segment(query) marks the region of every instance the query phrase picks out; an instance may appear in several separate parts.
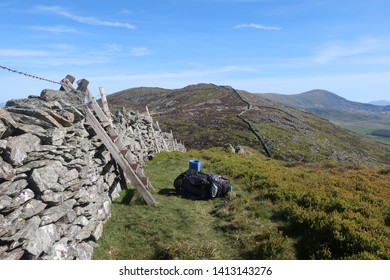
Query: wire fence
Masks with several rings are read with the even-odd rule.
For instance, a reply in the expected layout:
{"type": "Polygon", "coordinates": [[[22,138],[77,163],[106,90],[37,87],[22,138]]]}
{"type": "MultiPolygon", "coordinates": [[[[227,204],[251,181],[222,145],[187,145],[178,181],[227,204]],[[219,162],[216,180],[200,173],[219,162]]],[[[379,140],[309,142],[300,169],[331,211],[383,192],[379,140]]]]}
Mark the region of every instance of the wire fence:
{"type": "Polygon", "coordinates": [[[61,83],[59,82],[37,76],[26,73],[16,70],[9,68],[5,66],[0,65],[0,68],[7,70],[11,72],[26,76],[32,78],[48,82],[61,85],[61,83]]]}

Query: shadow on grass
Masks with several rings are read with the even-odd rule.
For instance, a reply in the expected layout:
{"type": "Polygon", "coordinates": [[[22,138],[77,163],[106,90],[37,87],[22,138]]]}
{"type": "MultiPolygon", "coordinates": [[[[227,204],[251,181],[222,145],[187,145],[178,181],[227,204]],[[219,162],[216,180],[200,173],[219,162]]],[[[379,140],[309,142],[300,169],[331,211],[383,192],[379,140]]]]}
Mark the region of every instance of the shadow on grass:
{"type": "Polygon", "coordinates": [[[158,194],[166,196],[179,196],[179,194],[174,190],[176,189],[171,189],[165,188],[167,189],[161,189],[158,193],[158,194]]]}
{"type": "Polygon", "coordinates": [[[120,204],[129,205],[133,199],[136,193],[136,190],[132,189],[126,189],[128,190],[124,190],[124,195],[121,196],[120,199],[116,200],[114,203],[120,204]]]}

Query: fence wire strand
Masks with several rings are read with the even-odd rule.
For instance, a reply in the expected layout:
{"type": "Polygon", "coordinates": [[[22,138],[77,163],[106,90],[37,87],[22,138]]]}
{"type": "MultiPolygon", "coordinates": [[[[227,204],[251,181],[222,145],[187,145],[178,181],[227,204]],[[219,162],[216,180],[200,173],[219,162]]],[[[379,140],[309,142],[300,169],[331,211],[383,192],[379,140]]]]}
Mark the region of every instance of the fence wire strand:
{"type": "Polygon", "coordinates": [[[33,75],[19,71],[3,66],[0,65],[0,68],[7,70],[11,72],[26,76],[32,78],[48,82],[61,85],[61,83],[59,82],[44,78],[33,75]]]}

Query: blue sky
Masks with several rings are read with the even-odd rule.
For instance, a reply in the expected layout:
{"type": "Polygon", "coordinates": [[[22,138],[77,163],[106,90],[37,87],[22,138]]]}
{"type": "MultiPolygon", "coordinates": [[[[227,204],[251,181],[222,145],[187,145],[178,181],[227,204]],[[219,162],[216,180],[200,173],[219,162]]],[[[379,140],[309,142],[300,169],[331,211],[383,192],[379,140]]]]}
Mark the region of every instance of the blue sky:
{"type": "MultiPolygon", "coordinates": [[[[125,0],[95,1],[90,0],[66,1],[2,0],[0,4],[0,65],[57,81],[70,74],[90,81],[89,89],[94,95],[98,96],[98,87],[103,86],[107,94],[128,88],[142,86],[153,86],[174,89],[201,82],[226,85],[256,93],[265,93],[269,92],[293,94],[319,88],[331,91],[350,100],[365,102],[390,98],[390,22],[388,14],[390,10],[390,1],[384,0],[357,1],[345,0],[196,0],[129,1],[125,0]]],[[[37,95],[45,88],[59,88],[54,84],[32,79],[0,69],[1,96],[0,101],[37,95]]]]}

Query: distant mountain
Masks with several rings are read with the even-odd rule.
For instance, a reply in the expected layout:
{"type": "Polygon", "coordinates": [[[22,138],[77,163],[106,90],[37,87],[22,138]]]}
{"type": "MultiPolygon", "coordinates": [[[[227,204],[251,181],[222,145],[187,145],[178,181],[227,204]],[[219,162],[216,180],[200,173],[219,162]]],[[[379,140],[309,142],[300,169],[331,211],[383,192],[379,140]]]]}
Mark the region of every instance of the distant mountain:
{"type": "Polygon", "coordinates": [[[6,103],[4,102],[0,102],[0,108],[4,108],[4,107],[6,103]]]}
{"type": "Polygon", "coordinates": [[[311,111],[316,109],[321,110],[323,109],[328,110],[355,111],[366,112],[390,112],[390,106],[379,106],[371,104],[350,101],[331,92],[324,90],[317,89],[299,94],[289,95],[269,93],[260,95],[263,97],[290,107],[311,111]]]}
{"type": "Polygon", "coordinates": [[[373,101],[369,102],[369,104],[381,106],[386,106],[390,105],[390,101],[384,100],[376,100],[378,101],[373,101]]]}
{"type": "Polygon", "coordinates": [[[147,106],[154,120],[158,121],[163,131],[172,131],[177,139],[181,140],[188,149],[194,148],[199,149],[214,147],[220,147],[228,143],[234,145],[238,144],[265,151],[267,146],[273,158],[289,161],[316,161],[327,160],[368,164],[379,162],[389,162],[390,154],[390,146],[383,145],[374,141],[343,129],[322,118],[280,104],[269,100],[260,95],[234,89],[228,86],[219,86],[211,84],[198,84],[172,90],[157,88],[134,88],[121,91],[107,96],[109,105],[113,109],[127,108],[144,112],[147,106]]]}
{"type": "Polygon", "coordinates": [[[374,136],[375,139],[384,143],[390,144],[390,137],[378,137],[378,133],[372,133],[378,130],[390,130],[390,106],[379,106],[375,105],[350,101],[326,90],[313,90],[304,93],[292,95],[276,94],[260,94],[261,97],[280,103],[286,106],[312,113],[316,115],[327,119],[336,124],[360,134],[374,136]]]}

